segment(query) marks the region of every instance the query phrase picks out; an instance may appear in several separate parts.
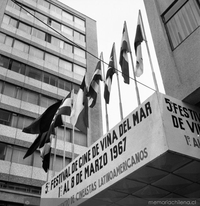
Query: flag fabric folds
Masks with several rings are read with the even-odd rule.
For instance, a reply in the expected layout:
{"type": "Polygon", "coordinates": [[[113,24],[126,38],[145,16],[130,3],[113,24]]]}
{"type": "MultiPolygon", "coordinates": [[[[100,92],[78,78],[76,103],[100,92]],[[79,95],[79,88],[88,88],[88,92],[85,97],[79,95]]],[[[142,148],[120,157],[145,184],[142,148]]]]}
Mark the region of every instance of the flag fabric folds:
{"type": "Polygon", "coordinates": [[[112,79],[113,76],[116,71],[117,65],[116,59],[115,44],[113,44],[113,45],[110,57],[108,68],[106,75],[106,77],[104,89],[104,98],[107,104],[109,104],[110,96],[111,89],[112,79]]]}
{"type": "Polygon", "coordinates": [[[92,78],[87,95],[89,99],[89,105],[92,109],[95,106],[96,102],[100,84],[99,82],[102,81],[101,65],[101,61],[98,61],[97,65],[92,78]]]}
{"type": "Polygon", "coordinates": [[[138,16],[138,20],[136,32],[134,43],[134,47],[136,56],[136,76],[139,77],[143,74],[143,64],[142,51],[141,44],[144,39],[141,26],[142,27],[141,23],[140,14],[138,16]]]}
{"type": "Polygon", "coordinates": [[[30,147],[27,151],[23,158],[24,159],[29,156],[33,154],[34,151],[36,151],[36,149],[41,147],[44,143],[47,132],[45,132],[40,134],[39,134],[34,141],[30,147]]]}
{"type": "Polygon", "coordinates": [[[122,75],[124,79],[124,82],[128,84],[129,84],[129,67],[128,56],[128,52],[131,52],[130,44],[128,34],[126,23],[127,22],[124,22],[124,26],[123,28],[121,44],[120,53],[119,63],[121,67],[122,71],[122,75]]]}
{"type": "Polygon", "coordinates": [[[88,114],[88,99],[86,95],[87,95],[87,91],[85,79],[85,75],[84,77],[78,92],[77,94],[75,103],[74,103],[71,115],[71,123],[77,128],[85,134],[87,135],[87,128],[89,127],[88,114]]]}
{"type": "MultiPolygon", "coordinates": [[[[43,114],[42,114],[37,118],[27,127],[22,130],[23,132],[33,134],[41,134],[49,130],[50,125],[53,119],[55,114],[60,106],[62,102],[62,100],[59,100],[59,101],[49,107],[45,110],[43,114]]],[[[62,122],[61,117],[57,119],[57,121],[56,126],[58,123],[58,125],[62,122]]]]}
{"type": "Polygon", "coordinates": [[[43,164],[42,165],[43,169],[47,172],[49,168],[50,163],[51,147],[51,143],[50,136],[52,133],[55,134],[54,129],[55,127],[63,125],[63,123],[61,115],[66,115],[70,116],[71,114],[71,108],[72,102],[71,91],[67,96],[67,97],[62,100],[59,101],[51,106],[39,117],[30,125],[27,128],[23,129],[24,132],[33,134],[37,132],[39,134],[35,140],[27,151],[24,157],[24,159],[32,154],[38,147],[40,150],[41,156],[43,164]],[[45,127],[43,127],[43,124],[45,124],[45,127]]]}
{"type": "Polygon", "coordinates": [[[45,138],[43,142],[45,144],[41,145],[40,146],[40,155],[43,160],[42,161],[42,166],[45,172],[47,172],[50,167],[50,163],[51,149],[51,145],[50,136],[46,135],[45,134],[45,138]]]}
{"type": "Polygon", "coordinates": [[[72,99],[72,92],[71,92],[66,96],[67,97],[63,99],[61,104],[57,111],[56,112],[53,118],[48,131],[48,135],[53,134],[51,133],[55,134],[54,129],[55,127],[63,125],[63,123],[61,115],[65,115],[69,116],[71,115],[72,99]]]}

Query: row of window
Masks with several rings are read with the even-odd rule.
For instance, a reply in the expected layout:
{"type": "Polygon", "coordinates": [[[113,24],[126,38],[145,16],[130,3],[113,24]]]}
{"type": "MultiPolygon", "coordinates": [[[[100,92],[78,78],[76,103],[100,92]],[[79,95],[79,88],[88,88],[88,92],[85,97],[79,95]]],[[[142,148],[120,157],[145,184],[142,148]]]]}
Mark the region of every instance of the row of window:
{"type": "MultiPolygon", "coordinates": [[[[73,21],[78,24],[84,27],[85,27],[85,21],[81,19],[76,16],[75,16],[68,12],[60,8],[54,4],[52,3],[47,2],[49,1],[43,0],[31,0],[37,4],[42,6],[45,7],[45,8],[55,12],[55,13],[60,15],[65,18],[71,21],[73,21]]],[[[13,7],[14,7],[18,10],[20,10],[20,7],[16,4],[15,4],[10,0],[9,0],[8,4],[13,7]]]]}
{"type": "Polygon", "coordinates": [[[162,15],[163,22],[164,22],[169,39],[172,50],[174,49],[190,35],[193,31],[200,26],[200,1],[198,0],[178,0],[180,1],[175,1],[172,6],[165,11],[162,15]]]}
{"type": "Polygon", "coordinates": [[[80,66],[76,64],[72,64],[72,63],[49,53],[35,47],[27,44],[14,38],[9,36],[2,33],[0,33],[0,43],[4,44],[20,51],[30,55],[37,58],[48,62],[56,66],[71,72],[73,71],[73,72],[78,74],[84,76],[85,72],[85,68],[80,66]]]}
{"type": "MultiPolygon", "coordinates": [[[[0,188],[5,189],[18,191],[25,192],[29,193],[36,194],[40,195],[41,193],[41,189],[40,187],[36,187],[28,185],[14,183],[10,182],[6,182],[0,181],[0,188]]],[[[0,206],[2,206],[1,204],[3,203],[1,201],[0,206]]],[[[14,206],[16,206],[15,203],[14,206]]]]}
{"type": "MultiPolygon", "coordinates": [[[[23,158],[26,153],[27,149],[27,148],[22,147],[5,143],[0,142],[0,160],[3,160],[20,164],[36,167],[42,168],[42,160],[40,156],[40,152],[38,151],[35,152],[30,156],[24,159],[23,158]]],[[[60,171],[62,168],[63,160],[61,156],[56,155],[55,167],[54,167],[56,171],[60,171]]],[[[52,171],[53,155],[51,155],[50,164],[50,168],[52,171]]],[[[69,164],[71,160],[70,158],[66,158],[66,164],[69,164]]]]}
{"type": "MultiPolygon", "coordinates": [[[[30,117],[16,113],[2,109],[0,109],[0,124],[12,127],[19,129],[22,129],[26,127],[32,123],[34,119],[30,117]]],[[[62,127],[57,127],[56,131],[56,135],[58,139],[63,140],[64,137],[65,139],[66,142],[71,142],[71,129],[67,128],[65,129],[62,127]]],[[[82,133],[78,131],[75,131],[76,134],[74,139],[74,143],[78,145],[85,146],[87,145],[87,136],[82,133]]]]}
{"type": "Polygon", "coordinates": [[[35,37],[39,39],[47,42],[50,43],[55,46],[64,50],[68,51],[69,53],[73,53],[83,58],[86,58],[86,54],[84,50],[78,48],[73,46],[72,45],[61,40],[47,33],[29,25],[22,22],[18,20],[7,15],[4,15],[3,19],[3,23],[4,23],[20,30],[35,37]]]}
{"type": "MultiPolygon", "coordinates": [[[[77,31],[76,31],[69,27],[57,21],[38,12],[28,8],[28,7],[23,6],[23,8],[18,7],[17,10],[21,10],[21,12],[26,14],[26,15],[30,16],[29,12],[37,18],[44,22],[46,24],[47,24],[53,28],[60,32],[60,31],[68,35],[73,36],[77,39],[83,42],[87,41],[86,40],[85,35],[77,31]]],[[[16,3],[15,5],[12,1],[10,4],[11,7],[15,7],[16,10],[16,3]]],[[[36,20],[37,24],[41,22],[38,20],[36,20]]]]}
{"type": "Polygon", "coordinates": [[[28,102],[32,104],[38,105],[42,107],[46,108],[58,101],[57,100],[46,96],[38,93],[31,90],[26,89],[6,82],[4,82],[0,80],[0,94],[1,94],[24,101],[24,102],[28,102]]]}
{"type": "Polygon", "coordinates": [[[20,62],[14,60],[5,56],[1,55],[0,56],[0,66],[10,70],[26,76],[34,79],[51,85],[67,91],[71,91],[73,86],[74,90],[74,92],[77,93],[79,89],[79,85],[76,84],[63,79],[59,78],[58,77],[43,71],[39,70],[35,68],[20,62]]]}

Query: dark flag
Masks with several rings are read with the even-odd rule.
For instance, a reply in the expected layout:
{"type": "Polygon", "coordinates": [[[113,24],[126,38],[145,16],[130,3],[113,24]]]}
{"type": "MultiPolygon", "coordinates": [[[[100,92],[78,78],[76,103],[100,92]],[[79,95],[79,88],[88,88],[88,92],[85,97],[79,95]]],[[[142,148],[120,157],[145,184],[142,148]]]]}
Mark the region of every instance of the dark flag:
{"type": "Polygon", "coordinates": [[[134,44],[134,46],[136,57],[136,76],[139,77],[143,74],[143,64],[142,51],[141,44],[144,39],[141,26],[140,13],[138,16],[138,20],[136,32],[134,44]]]}
{"type": "Polygon", "coordinates": [[[126,22],[124,22],[124,25],[122,34],[122,38],[120,51],[120,55],[119,62],[121,67],[122,73],[123,79],[124,77],[124,82],[128,84],[129,84],[129,68],[128,55],[127,53],[131,51],[130,46],[128,35],[127,26],[126,27],[126,22]]]}
{"type": "Polygon", "coordinates": [[[114,73],[116,73],[116,68],[117,68],[116,64],[117,65],[115,57],[116,57],[114,43],[113,45],[110,57],[108,68],[106,76],[104,91],[104,98],[107,104],[109,104],[110,94],[111,90],[112,78],[114,73]]]}
{"type": "MultiPolygon", "coordinates": [[[[47,131],[48,131],[55,114],[60,106],[62,102],[62,100],[59,100],[59,101],[49,107],[45,110],[43,114],[42,114],[37,118],[27,127],[22,130],[23,132],[33,134],[41,134],[47,131]]],[[[62,117],[58,118],[56,124],[57,126],[62,124],[62,119],[60,118],[62,117]]]]}
{"type": "Polygon", "coordinates": [[[97,65],[92,78],[87,95],[89,98],[89,105],[92,109],[95,106],[96,102],[99,89],[99,85],[100,83],[98,82],[102,81],[101,66],[101,61],[98,61],[97,65]]]}
{"type": "Polygon", "coordinates": [[[73,106],[71,117],[71,121],[73,125],[85,134],[87,135],[87,128],[89,127],[88,114],[88,99],[86,95],[87,95],[87,90],[85,80],[85,75],[83,79],[83,80],[79,89],[78,94],[77,94],[75,103],[73,106]]]}

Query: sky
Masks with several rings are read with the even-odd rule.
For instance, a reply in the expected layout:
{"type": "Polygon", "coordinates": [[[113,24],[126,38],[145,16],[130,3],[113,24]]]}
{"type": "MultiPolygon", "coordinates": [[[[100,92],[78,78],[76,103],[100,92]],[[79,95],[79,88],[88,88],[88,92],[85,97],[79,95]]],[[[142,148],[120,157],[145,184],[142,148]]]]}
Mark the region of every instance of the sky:
{"type": "MultiPolygon", "coordinates": [[[[130,43],[132,51],[134,65],[135,67],[135,61],[134,42],[139,10],[141,10],[145,31],[146,34],[154,70],[156,75],[156,79],[158,83],[159,92],[165,93],[155,52],[150,31],[143,0],[60,0],[61,2],[78,11],[95,20],[97,25],[98,53],[103,53],[104,62],[109,63],[110,55],[113,43],[115,42],[117,62],[119,62],[119,58],[122,34],[124,21],[126,21],[130,43]]],[[[143,84],[138,83],[139,92],[141,103],[154,93],[155,88],[152,75],[149,58],[147,54],[146,44],[143,41],[142,46],[143,62],[144,72],[141,77],[136,79],[143,84]],[[150,89],[142,85],[142,84],[146,85],[153,89],[150,89]]],[[[136,96],[134,80],[131,79],[129,85],[124,83],[121,73],[119,73],[119,81],[123,114],[123,118],[125,117],[138,107],[137,97],[136,96]]],[[[121,121],[119,105],[119,94],[116,74],[113,78],[111,90],[110,102],[107,106],[109,121],[109,129],[113,128],[117,124],[121,121]]],[[[103,97],[104,87],[102,82],[101,85],[101,94],[103,126],[103,133],[106,133],[105,102],[103,97]]],[[[129,54],[130,75],[133,79],[133,71],[129,54]]],[[[107,68],[106,63],[104,66],[106,74],[107,68]]],[[[122,71],[120,66],[118,63],[118,70],[122,71]]]]}

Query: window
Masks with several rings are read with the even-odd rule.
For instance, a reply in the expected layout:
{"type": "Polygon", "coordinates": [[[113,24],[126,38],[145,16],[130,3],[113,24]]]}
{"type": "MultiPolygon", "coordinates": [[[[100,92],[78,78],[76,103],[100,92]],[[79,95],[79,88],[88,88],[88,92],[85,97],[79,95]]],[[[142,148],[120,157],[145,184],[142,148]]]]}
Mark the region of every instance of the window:
{"type": "Polygon", "coordinates": [[[4,41],[5,45],[12,47],[14,39],[12,37],[6,36],[5,41],[5,43],[4,41]]]}
{"type": "Polygon", "coordinates": [[[1,67],[8,68],[9,64],[9,58],[8,58],[4,56],[0,55],[0,65],[1,67]]]}
{"type": "Polygon", "coordinates": [[[49,9],[49,3],[45,0],[38,0],[38,4],[43,6],[48,9],[49,9]]]}
{"type": "Polygon", "coordinates": [[[71,53],[72,53],[73,46],[69,44],[64,42],[64,44],[63,49],[71,53]]]}
{"type": "Polygon", "coordinates": [[[11,114],[12,116],[11,112],[10,112],[0,109],[0,124],[7,125],[9,126],[11,122],[11,114]]]}
{"type": "Polygon", "coordinates": [[[8,15],[4,15],[3,18],[3,23],[7,24],[8,26],[11,18],[8,16],[8,15]]]}
{"type": "Polygon", "coordinates": [[[81,85],[73,84],[74,93],[77,94],[79,90],[80,86],[81,85]]]}
{"type": "Polygon", "coordinates": [[[77,17],[74,17],[75,24],[76,23],[80,25],[80,26],[85,27],[85,21],[77,17]]]}
{"type": "Polygon", "coordinates": [[[7,15],[4,15],[3,19],[3,23],[4,23],[13,27],[17,28],[17,20],[14,19],[7,15]]]}
{"type": "Polygon", "coordinates": [[[26,75],[31,78],[41,81],[42,73],[42,72],[32,67],[27,65],[26,68],[26,75]]]}
{"type": "Polygon", "coordinates": [[[0,142],[0,160],[4,160],[5,159],[6,149],[6,144],[0,142]]]}
{"type": "Polygon", "coordinates": [[[50,6],[50,10],[51,10],[56,13],[61,15],[62,11],[61,9],[56,6],[55,7],[52,3],[50,6]]]}
{"type": "Polygon", "coordinates": [[[21,12],[27,15],[27,16],[30,16],[33,17],[32,15],[34,15],[34,11],[32,9],[30,9],[28,7],[25,7],[23,6],[23,8],[21,8],[21,12]],[[23,9],[23,8],[25,8],[23,9]],[[33,14],[31,15],[31,14],[33,14]]]}
{"type": "Polygon", "coordinates": [[[64,25],[62,25],[61,30],[63,32],[66,34],[71,35],[69,36],[73,36],[73,30],[70,28],[64,25]]]}
{"type": "Polygon", "coordinates": [[[58,62],[59,58],[55,56],[48,53],[45,53],[45,60],[51,63],[52,64],[56,65],[57,66],[58,66],[58,62]]]}
{"type": "Polygon", "coordinates": [[[33,163],[33,167],[37,167],[42,168],[42,160],[40,154],[40,152],[39,151],[35,151],[33,155],[34,155],[33,163]]]}
{"type": "Polygon", "coordinates": [[[0,81],[0,93],[2,93],[3,87],[3,83],[4,85],[3,81],[0,81]]]}
{"type": "Polygon", "coordinates": [[[79,66],[75,64],[74,65],[74,72],[80,75],[84,76],[86,71],[87,70],[83,67],[79,66]]]}
{"type": "Polygon", "coordinates": [[[0,34],[0,43],[3,43],[4,44],[6,36],[5,34],[1,33],[0,34]]]}
{"type": "Polygon", "coordinates": [[[67,91],[71,91],[71,83],[63,79],[59,79],[59,82],[58,87],[62,89],[67,91]]]}
{"type": "Polygon", "coordinates": [[[16,40],[14,42],[13,48],[14,48],[23,52],[28,53],[29,51],[29,46],[26,44],[20,41],[16,40]]]}
{"type": "Polygon", "coordinates": [[[74,37],[78,40],[83,41],[81,42],[85,42],[85,36],[82,34],[78,32],[74,31],[74,37]]]}
{"type": "Polygon", "coordinates": [[[63,158],[60,156],[56,156],[56,161],[54,162],[54,166],[53,164],[54,156],[55,155],[51,154],[50,163],[50,168],[52,171],[55,167],[55,171],[59,172],[60,171],[64,168],[62,167],[63,163],[62,165],[63,162],[63,158]],[[52,168],[53,165],[54,168],[52,168]]]}
{"type": "Polygon", "coordinates": [[[9,6],[19,11],[20,9],[20,7],[16,4],[10,0],[8,2],[8,4],[9,6]]]}
{"type": "Polygon", "coordinates": [[[55,46],[59,47],[60,49],[61,45],[61,40],[60,40],[57,38],[52,36],[51,39],[51,44],[53,44],[55,46]]]}
{"type": "Polygon", "coordinates": [[[11,66],[10,70],[11,68],[11,70],[20,74],[25,75],[25,64],[18,62],[13,60],[11,66]]]}
{"type": "Polygon", "coordinates": [[[62,11],[62,16],[67,19],[71,21],[73,21],[73,15],[69,14],[68,12],[62,11]]]}
{"type": "Polygon", "coordinates": [[[0,142],[0,160],[11,161],[12,149],[13,148],[9,145],[8,145],[5,143],[0,142]]]}
{"type": "Polygon", "coordinates": [[[22,93],[22,89],[19,87],[18,86],[7,83],[4,84],[4,89],[3,94],[14,98],[21,99],[22,93]]]}
{"type": "Polygon", "coordinates": [[[31,166],[32,164],[32,155],[24,159],[23,158],[26,153],[26,151],[27,149],[16,146],[13,146],[13,150],[12,161],[13,162],[17,163],[31,166]]]}
{"type": "Polygon", "coordinates": [[[57,100],[55,99],[50,98],[46,96],[42,95],[40,98],[40,106],[46,108],[47,108],[53,104],[57,102],[57,100]]]}
{"type": "Polygon", "coordinates": [[[18,30],[19,28],[22,32],[23,31],[28,34],[31,34],[31,26],[28,25],[21,22],[19,24],[18,30]]]}
{"type": "Polygon", "coordinates": [[[39,94],[30,90],[24,90],[22,96],[22,101],[28,102],[32,104],[38,105],[39,101],[39,94]]]}
{"type": "Polygon", "coordinates": [[[36,12],[35,11],[35,16],[42,21],[47,24],[48,19],[46,15],[45,17],[43,14],[36,12]]]}
{"type": "Polygon", "coordinates": [[[34,47],[30,46],[30,49],[29,54],[40,59],[43,59],[44,57],[44,52],[39,49],[38,49],[34,47]]]}
{"type": "Polygon", "coordinates": [[[86,58],[86,54],[85,51],[76,47],[74,47],[74,54],[75,54],[83,58],[86,58]]]}
{"type": "Polygon", "coordinates": [[[51,26],[55,29],[59,31],[61,30],[61,24],[53,20],[51,20],[51,26]]]}
{"type": "Polygon", "coordinates": [[[58,80],[57,77],[54,76],[46,73],[44,75],[43,83],[44,82],[53,86],[56,86],[56,88],[58,84],[58,80]]]}
{"type": "Polygon", "coordinates": [[[59,67],[63,68],[69,71],[72,71],[72,63],[65,61],[66,60],[59,59],[59,67]]]}
{"type": "Polygon", "coordinates": [[[40,30],[36,29],[37,28],[32,28],[32,35],[39,39],[44,40],[45,40],[45,33],[40,30]]]}
{"type": "Polygon", "coordinates": [[[196,0],[189,0],[191,1],[185,0],[181,0],[177,1],[163,13],[162,17],[166,28],[167,34],[168,35],[171,47],[174,49],[190,35],[200,24],[200,14],[199,5],[198,5],[196,0]]]}

